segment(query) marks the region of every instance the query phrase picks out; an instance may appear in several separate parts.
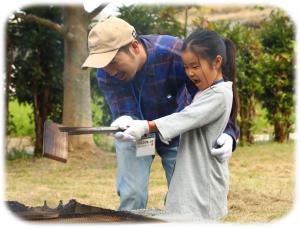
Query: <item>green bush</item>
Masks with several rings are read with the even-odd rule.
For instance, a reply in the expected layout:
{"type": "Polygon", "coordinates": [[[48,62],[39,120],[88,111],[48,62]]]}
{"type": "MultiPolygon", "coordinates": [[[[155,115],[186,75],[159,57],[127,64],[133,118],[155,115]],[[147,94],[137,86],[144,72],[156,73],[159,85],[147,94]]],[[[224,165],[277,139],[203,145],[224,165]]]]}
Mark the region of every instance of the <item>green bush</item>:
{"type": "Polygon", "coordinates": [[[263,21],[259,32],[260,41],[263,47],[262,51],[263,53],[260,58],[260,64],[258,69],[264,89],[260,99],[263,106],[268,111],[267,118],[274,127],[275,140],[279,142],[283,142],[289,139],[289,133],[293,130],[295,106],[294,101],[294,94],[295,90],[294,86],[295,78],[294,72],[295,68],[295,55],[294,51],[295,45],[295,28],[293,23],[287,15],[283,11],[276,10],[271,13],[270,18],[263,21]]]}
{"type": "Polygon", "coordinates": [[[9,102],[8,119],[7,128],[9,136],[29,136],[34,137],[34,130],[33,115],[33,111],[31,105],[25,104],[20,104],[15,100],[9,102]]]}

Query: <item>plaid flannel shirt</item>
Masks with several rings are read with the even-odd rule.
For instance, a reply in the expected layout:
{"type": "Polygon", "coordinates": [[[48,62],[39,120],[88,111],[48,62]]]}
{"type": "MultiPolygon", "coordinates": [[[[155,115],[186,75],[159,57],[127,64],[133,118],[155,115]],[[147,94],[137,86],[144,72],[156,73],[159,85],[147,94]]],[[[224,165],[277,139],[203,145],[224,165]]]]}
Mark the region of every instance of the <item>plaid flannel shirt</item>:
{"type": "MultiPolygon", "coordinates": [[[[97,69],[96,77],[98,81],[99,87],[104,95],[105,99],[109,106],[114,120],[123,115],[128,115],[135,119],[153,120],[173,113],[182,110],[185,106],[189,104],[197,90],[196,88],[188,78],[185,72],[181,57],[182,40],[175,37],[164,35],[144,35],[146,36],[139,36],[147,53],[147,60],[143,67],[136,75],[133,80],[126,82],[120,80],[107,74],[103,69],[97,69]]],[[[225,132],[232,136],[236,140],[239,134],[238,130],[233,121],[229,121],[227,126],[225,132]]],[[[178,145],[178,137],[171,140],[169,147],[178,145]]],[[[165,145],[156,136],[157,146],[165,145]]]]}

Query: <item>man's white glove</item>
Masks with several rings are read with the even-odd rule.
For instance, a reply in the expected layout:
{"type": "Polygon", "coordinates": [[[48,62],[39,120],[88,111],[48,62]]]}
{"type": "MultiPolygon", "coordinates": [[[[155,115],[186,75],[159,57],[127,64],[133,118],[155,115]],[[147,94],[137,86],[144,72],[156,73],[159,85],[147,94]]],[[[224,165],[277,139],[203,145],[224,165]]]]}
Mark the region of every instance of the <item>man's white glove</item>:
{"type": "Polygon", "coordinates": [[[217,139],[217,144],[221,147],[219,148],[214,148],[211,150],[211,154],[214,156],[216,156],[218,160],[222,163],[230,159],[232,155],[233,140],[231,136],[225,133],[221,133],[223,134],[217,139]]]}
{"type": "Polygon", "coordinates": [[[123,130],[126,130],[130,125],[133,120],[132,117],[125,115],[123,116],[121,116],[114,121],[112,122],[110,126],[117,127],[118,127],[123,130]]]}
{"type": "Polygon", "coordinates": [[[134,139],[134,141],[137,140],[141,139],[142,136],[149,133],[149,129],[148,122],[147,120],[133,120],[130,125],[130,127],[123,133],[132,136],[134,139]]]}

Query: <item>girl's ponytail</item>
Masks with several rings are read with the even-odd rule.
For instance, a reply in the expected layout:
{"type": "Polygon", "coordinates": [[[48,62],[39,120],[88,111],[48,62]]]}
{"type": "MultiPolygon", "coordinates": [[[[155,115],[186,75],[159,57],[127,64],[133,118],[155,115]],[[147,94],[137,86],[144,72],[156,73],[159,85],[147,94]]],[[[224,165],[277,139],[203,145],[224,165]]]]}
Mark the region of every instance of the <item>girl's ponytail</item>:
{"type": "Polygon", "coordinates": [[[234,43],[231,40],[227,39],[223,39],[226,49],[226,61],[223,61],[222,66],[223,78],[224,76],[225,81],[232,81],[233,85],[232,87],[233,93],[233,102],[230,117],[232,120],[236,120],[237,116],[237,109],[238,105],[237,92],[236,72],[236,61],[235,63],[236,55],[236,51],[234,43]]]}

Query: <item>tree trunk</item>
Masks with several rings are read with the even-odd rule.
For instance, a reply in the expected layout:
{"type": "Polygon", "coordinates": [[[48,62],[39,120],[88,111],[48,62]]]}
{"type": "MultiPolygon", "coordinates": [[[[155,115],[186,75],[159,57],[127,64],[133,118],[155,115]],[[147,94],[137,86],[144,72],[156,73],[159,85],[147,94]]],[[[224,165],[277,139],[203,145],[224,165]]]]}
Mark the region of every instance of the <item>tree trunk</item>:
{"type": "Polygon", "coordinates": [[[278,123],[275,123],[274,125],[275,141],[280,142],[278,143],[282,143],[287,140],[286,134],[285,130],[286,130],[284,126],[282,126],[278,123]]]}
{"type": "MultiPolygon", "coordinates": [[[[67,32],[64,39],[64,93],[63,116],[63,124],[67,126],[92,126],[91,104],[90,83],[89,72],[80,68],[88,54],[87,51],[87,30],[89,22],[89,19],[82,6],[66,6],[64,10],[64,24],[66,32],[67,32]]],[[[69,136],[69,145],[71,150],[74,149],[88,148],[95,146],[91,135],[84,136],[69,136]]]]}
{"type": "Polygon", "coordinates": [[[290,116],[283,114],[285,113],[279,112],[274,114],[278,118],[275,118],[274,129],[275,138],[273,139],[277,142],[282,143],[288,141],[289,137],[289,131],[290,125],[288,121],[289,117],[290,116]],[[284,117],[283,119],[281,118],[284,117]]]}
{"type": "Polygon", "coordinates": [[[38,156],[42,155],[43,147],[43,141],[44,123],[46,120],[49,113],[50,104],[49,103],[49,89],[47,88],[43,88],[42,92],[38,92],[39,88],[37,88],[36,83],[33,82],[32,94],[33,96],[34,113],[35,133],[35,143],[34,156],[38,156]]]}
{"type": "Polygon", "coordinates": [[[7,45],[6,46],[6,54],[7,58],[6,63],[6,72],[5,91],[5,103],[6,113],[5,117],[6,123],[6,135],[8,135],[9,117],[9,87],[11,82],[12,68],[12,64],[14,60],[13,53],[13,46],[7,34],[6,41],[7,45]]]}
{"type": "Polygon", "coordinates": [[[255,143],[254,142],[254,138],[253,134],[252,129],[254,125],[254,119],[256,114],[255,110],[255,106],[256,102],[255,101],[255,97],[254,93],[252,93],[250,99],[250,104],[248,108],[248,125],[246,133],[247,135],[247,142],[251,144],[255,143]]]}
{"type": "Polygon", "coordinates": [[[241,105],[239,109],[240,117],[240,141],[242,145],[245,142],[252,144],[254,143],[254,139],[252,131],[252,127],[254,126],[254,118],[256,114],[255,111],[255,96],[253,93],[248,101],[247,99],[248,104],[245,104],[244,102],[240,100],[239,103],[241,105]]]}
{"type": "Polygon", "coordinates": [[[42,102],[41,98],[44,97],[45,90],[43,88],[42,92],[38,92],[40,88],[38,88],[36,80],[32,80],[32,87],[31,89],[32,93],[32,97],[34,120],[35,130],[34,155],[36,156],[40,156],[42,155],[43,147],[43,124],[46,119],[46,117],[43,111],[44,107],[44,103],[42,102]]]}

